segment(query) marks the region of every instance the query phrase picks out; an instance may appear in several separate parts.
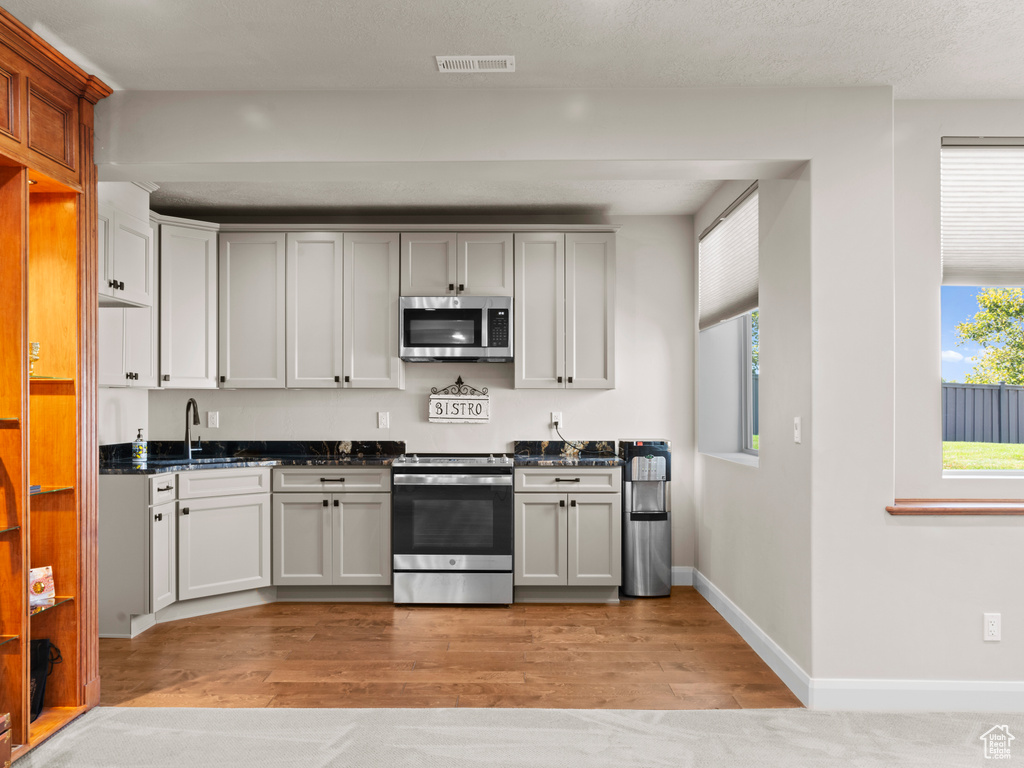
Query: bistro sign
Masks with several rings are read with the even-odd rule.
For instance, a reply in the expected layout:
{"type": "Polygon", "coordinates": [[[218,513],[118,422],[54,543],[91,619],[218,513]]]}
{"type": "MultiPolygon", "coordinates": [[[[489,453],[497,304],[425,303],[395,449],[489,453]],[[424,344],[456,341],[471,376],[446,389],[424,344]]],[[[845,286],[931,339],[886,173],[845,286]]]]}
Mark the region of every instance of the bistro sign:
{"type": "Polygon", "coordinates": [[[428,421],[438,423],[488,423],[490,418],[488,389],[478,390],[464,383],[460,375],[455,383],[442,389],[432,388],[428,408],[428,421]]]}

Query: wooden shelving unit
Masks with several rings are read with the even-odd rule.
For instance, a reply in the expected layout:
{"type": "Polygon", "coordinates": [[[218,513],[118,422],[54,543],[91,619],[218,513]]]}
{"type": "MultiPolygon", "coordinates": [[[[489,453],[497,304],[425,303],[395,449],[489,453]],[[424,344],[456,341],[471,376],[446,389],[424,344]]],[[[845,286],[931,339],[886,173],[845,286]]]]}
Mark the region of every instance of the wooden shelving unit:
{"type": "Polygon", "coordinates": [[[95,419],[97,270],[95,167],[93,163],[93,106],[111,90],[81,70],[0,8],[0,81],[5,109],[0,109],[0,712],[11,712],[15,760],[99,700],[96,600],[97,455],[95,419]],[[29,698],[29,642],[35,638],[47,638],[59,648],[64,660],[48,679],[43,714],[30,723],[29,698]],[[28,602],[28,568],[51,565],[58,597],[54,605],[35,612],[28,602]],[[29,342],[40,342],[39,358],[29,376],[29,342]]]}

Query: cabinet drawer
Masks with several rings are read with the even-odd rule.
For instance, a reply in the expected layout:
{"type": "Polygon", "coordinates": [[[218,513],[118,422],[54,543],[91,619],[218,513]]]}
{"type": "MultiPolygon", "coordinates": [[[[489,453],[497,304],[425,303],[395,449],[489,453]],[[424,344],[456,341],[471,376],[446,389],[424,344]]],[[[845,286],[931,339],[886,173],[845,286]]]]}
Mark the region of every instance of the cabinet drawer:
{"type": "Polygon", "coordinates": [[[391,471],[389,467],[363,467],[355,468],[319,467],[317,468],[289,468],[275,469],[273,473],[273,492],[391,492],[391,471]]]}
{"type": "Polygon", "coordinates": [[[519,492],[560,492],[617,493],[621,491],[621,467],[596,467],[590,468],[568,467],[563,469],[559,468],[516,468],[514,474],[514,491],[519,492]]]}
{"type": "Polygon", "coordinates": [[[254,467],[214,470],[201,470],[178,473],[178,498],[183,499],[234,495],[252,493],[265,493],[270,491],[270,467],[254,467]]]}
{"type": "Polygon", "coordinates": [[[177,475],[173,473],[165,473],[149,477],[149,504],[152,505],[162,504],[168,501],[173,501],[176,497],[177,475]]]}

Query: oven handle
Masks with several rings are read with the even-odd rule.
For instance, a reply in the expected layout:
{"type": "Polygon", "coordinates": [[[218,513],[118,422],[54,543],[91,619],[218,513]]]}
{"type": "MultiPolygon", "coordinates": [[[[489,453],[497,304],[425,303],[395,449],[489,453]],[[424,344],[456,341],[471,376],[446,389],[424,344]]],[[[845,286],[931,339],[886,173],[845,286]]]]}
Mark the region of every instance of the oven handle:
{"type": "Polygon", "coordinates": [[[513,482],[511,475],[480,475],[458,474],[395,474],[393,478],[394,486],[511,486],[513,482]]]}

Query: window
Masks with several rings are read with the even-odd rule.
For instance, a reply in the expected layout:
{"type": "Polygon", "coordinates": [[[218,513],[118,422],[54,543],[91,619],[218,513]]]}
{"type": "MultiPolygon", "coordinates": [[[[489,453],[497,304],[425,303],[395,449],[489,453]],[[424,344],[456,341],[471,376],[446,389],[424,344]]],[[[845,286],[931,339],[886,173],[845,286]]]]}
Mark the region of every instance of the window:
{"type": "Polygon", "coordinates": [[[942,433],[944,470],[997,470],[1024,471],[1024,289],[1024,160],[1024,139],[944,139],[941,154],[942,310],[942,433]]]}
{"type": "Polygon", "coordinates": [[[755,182],[700,235],[698,246],[699,324],[699,447],[702,452],[720,454],[757,453],[759,446],[758,411],[759,360],[758,265],[758,196],[755,182]]]}

